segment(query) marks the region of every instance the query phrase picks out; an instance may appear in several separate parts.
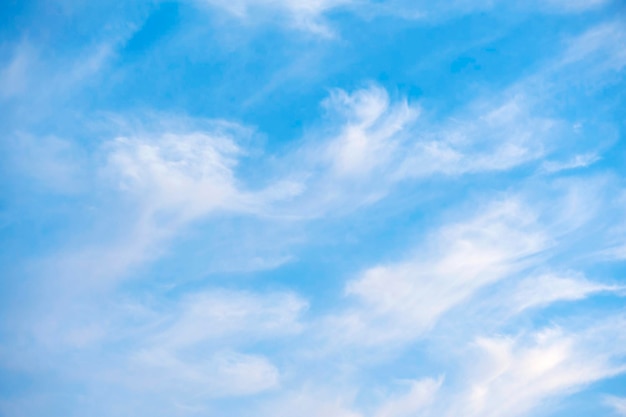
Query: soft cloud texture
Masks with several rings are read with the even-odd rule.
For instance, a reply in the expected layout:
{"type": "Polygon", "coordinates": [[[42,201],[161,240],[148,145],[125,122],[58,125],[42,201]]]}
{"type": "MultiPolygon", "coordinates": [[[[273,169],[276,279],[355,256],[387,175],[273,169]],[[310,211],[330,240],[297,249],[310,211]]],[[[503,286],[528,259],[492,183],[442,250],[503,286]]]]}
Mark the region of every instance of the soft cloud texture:
{"type": "Polygon", "coordinates": [[[294,28],[311,32],[325,36],[331,36],[333,32],[323,21],[323,14],[337,8],[354,4],[354,0],[305,0],[301,1],[293,0],[237,0],[233,1],[213,0],[201,0],[214,7],[222,9],[240,19],[254,19],[267,13],[271,14],[275,13],[279,13],[279,21],[289,28],[294,28]]]}
{"type": "Polygon", "coordinates": [[[432,327],[440,316],[456,305],[464,301],[480,288],[523,270],[530,260],[548,244],[547,238],[535,224],[534,216],[515,200],[494,203],[474,219],[447,227],[432,239],[432,244],[416,252],[415,259],[387,266],[380,266],[366,270],[361,278],[348,283],[346,290],[348,294],[356,296],[363,305],[360,309],[337,319],[339,328],[338,334],[361,343],[387,343],[395,339],[409,339],[420,335],[432,327]]]}
{"type": "Polygon", "coordinates": [[[626,369],[624,254],[626,230],[623,139],[624,29],[621,6],[613,1],[536,2],[456,1],[445,3],[334,0],[302,1],[204,0],[113,6],[97,2],[82,5],[69,1],[5,6],[0,49],[0,215],[0,377],[0,414],[11,417],[152,415],[163,416],[500,417],[575,414],[577,402],[584,402],[586,414],[623,413],[622,388],[626,369]]]}
{"type": "Polygon", "coordinates": [[[616,397],[608,397],[606,401],[608,405],[612,407],[616,412],[619,415],[626,415],[626,401],[624,398],[616,397]]]}
{"type": "MultiPolygon", "coordinates": [[[[462,400],[452,406],[447,415],[454,415],[459,412],[480,416],[525,415],[548,398],[576,391],[585,385],[624,371],[623,367],[615,366],[612,362],[615,354],[617,358],[625,352],[598,351],[593,354],[594,360],[588,361],[589,349],[594,349],[592,342],[586,338],[591,335],[569,336],[556,329],[548,329],[523,339],[495,338],[477,339],[477,345],[485,356],[485,362],[478,369],[462,400]]],[[[607,334],[595,333],[599,330],[591,329],[593,337],[608,337],[607,334]]]]}

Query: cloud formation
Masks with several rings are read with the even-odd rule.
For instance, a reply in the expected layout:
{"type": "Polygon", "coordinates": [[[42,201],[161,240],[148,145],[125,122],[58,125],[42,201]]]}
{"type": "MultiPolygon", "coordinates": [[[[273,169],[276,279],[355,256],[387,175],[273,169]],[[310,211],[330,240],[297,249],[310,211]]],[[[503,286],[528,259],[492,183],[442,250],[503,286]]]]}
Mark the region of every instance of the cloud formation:
{"type": "Polygon", "coordinates": [[[625,216],[623,95],[625,62],[621,8],[613,1],[541,2],[455,1],[444,4],[339,0],[301,1],[205,0],[158,5],[143,2],[118,8],[100,3],[6,6],[16,18],[0,26],[0,107],[0,243],[0,387],[0,414],[10,416],[287,416],[374,417],[533,416],[575,412],[577,401],[583,401],[591,414],[624,413],[623,384],[626,366],[624,302],[625,216]]]}

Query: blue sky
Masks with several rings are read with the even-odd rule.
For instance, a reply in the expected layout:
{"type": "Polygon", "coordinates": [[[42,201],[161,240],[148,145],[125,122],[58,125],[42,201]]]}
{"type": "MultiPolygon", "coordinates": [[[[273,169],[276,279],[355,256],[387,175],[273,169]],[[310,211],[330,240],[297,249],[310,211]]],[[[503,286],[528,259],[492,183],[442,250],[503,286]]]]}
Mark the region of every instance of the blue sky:
{"type": "Polygon", "coordinates": [[[0,416],[95,416],[442,417],[626,416],[626,5],[620,0],[454,0],[443,2],[386,0],[208,0],[106,2],[6,1],[0,7],[0,416]]]}

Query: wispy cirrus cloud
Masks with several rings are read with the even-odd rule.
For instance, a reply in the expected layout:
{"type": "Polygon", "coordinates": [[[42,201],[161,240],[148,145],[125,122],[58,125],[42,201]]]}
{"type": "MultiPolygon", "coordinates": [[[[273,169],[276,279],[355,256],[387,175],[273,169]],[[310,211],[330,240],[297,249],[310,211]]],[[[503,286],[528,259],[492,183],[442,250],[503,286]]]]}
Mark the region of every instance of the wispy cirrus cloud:
{"type": "MultiPolygon", "coordinates": [[[[134,348],[127,354],[125,367],[115,369],[113,379],[126,385],[129,389],[141,392],[177,392],[190,406],[205,407],[207,398],[251,395],[278,387],[280,383],[280,371],[267,356],[240,352],[258,341],[266,341],[298,334],[303,328],[301,317],[307,306],[306,302],[294,294],[273,293],[263,294],[212,290],[181,297],[170,313],[152,309],[147,310],[147,322],[139,324],[138,329],[142,337],[137,338],[134,348]],[[157,380],[152,375],[161,375],[157,380]],[[169,377],[161,379],[165,373],[169,377]]],[[[124,327],[121,321],[117,325],[124,327]]]]}
{"type": "MultiPolygon", "coordinates": [[[[206,411],[211,399],[253,395],[280,387],[282,372],[274,362],[275,358],[256,352],[249,352],[258,342],[277,343],[278,339],[288,340],[304,330],[302,319],[308,303],[293,293],[268,292],[264,293],[226,290],[210,288],[183,294],[175,300],[159,297],[140,300],[117,294],[109,298],[109,302],[92,301],[91,305],[78,308],[76,300],[72,300],[73,305],[64,308],[75,313],[61,317],[54,310],[48,320],[40,324],[42,332],[18,335],[37,342],[38,349],[26,348],[19,352],[0,352],[3,361],[11,361],[12,369],[33,372],[41,369],[58,370],[61,365],[77,367],[72,374],[97,390],[110,390],[120,386],[138,398],[157,395],[153,400],[164,413],[174,412],[176,407],[168,398],[177,398],[176,403],[185,408],[206,411]],[[39,363],[33,355],[41,354],[43,349],[47,358],[62,359],[64,365],[53,363],[39,363]],[[64,357],[64,351],[72,351],[71,357],[64,357]]],[[[120,404],[104,404],[100,413],[125,412],[133,409],[133,401],[120,404]]]]}
{"type": "Polygon", "coordinates": [[[559,301],[575,301],[584,299],[594,294],[603,293],[623,293],[624,288],[619,286],[595,283],[583,277],[575,276],[561,276],[554,274],[549,274],[525,279],[519,283],[519,286],[512,291],[513,299],[505,299],[503,303],[506,307],[518,312],[531,308],[546,306],[559,301]]]}
{"type": "Polygon", "coordinates": [[[420,380],[410,381],[404,383],[410,388],[407,392],[395,395],[387,399],[374,414],[375,417],[406,417],[418,414],[426,414],[437,398],[437,395],[443,383],[443,378],[436,379],[428,378],[420,380]]]}
{"type": "Polygon", "coordinates": [[[611,408],[613,408],[618,415],[626,415],[626,399],[618,397],[607,397],[606,402],[611,408]]]}
{"type": "Polygon", "coordinates": [[[576,14],[600,9],[611,4],[611,0],[578,0],[574,1],[552,0],[545,2],[506,2],[490,0],[471,1],[459,0],[436,4],[422,1],[410,2],[403,0],[388,0],[380,2],[369,0],[360,1],[350,0],[237,0],[228,2],[221,0],[196,0],[199,5],[206,4],[224,11],[237,18],[249,21],[260,22],[271,20],[283,26],[311,32],[327,37],[333,37],[335,32],[325,19],[325,15],[338,10],[347,10],[366,17],[392,16],[424,23],[471,14],[495,10],[501,12],[505,10],[520,13],[576,14]]]}
{"type": "MultiPolygon", "coordinates": [[[[619,113],[623,70],[623,24],[605,12],[615,3],[602,1],[519,3],[457,1],[443,5],[397,2],[208,0],[181,3],[163,12],[171,30],[144,24],[135,49],[122,47],[141,19],[129,19],[122,35],[79,42],[57,60],[41,45],[12,49],[0,75],[1,101],[12,108],[2,169],[21,205],[0,199],[0,237],[25,246],[0,257],[11,280],[0,280],[0,328],[0,382],[11,391],[0,395],[0,415],[222,415],[374,417],[429,416],[530,416],[549,413],[551,406],[597,382],[621,377],[625,367],[622,262],[625,247],[619,113]],[[424,43],[442,44],[438,72],[449,71],[459,52],[442,41],[453,26],[465,28],[456,37],[470,38],[476,66],[470,71],[433,79],[416,61],[430,57],[424,43]],[[292,80],[307,80],[288,93],[283,91],[284,73],[270,74],[272,92],[239,106],[250,93],[237,88],[241,79],[258,88],[257,69],[297,58],[314,43],[325,52],[301,62],[292,80]],[[195,7],[219,9],[239,21],[225,20],[250,43],[233,54],[222,26],[217,31],[195,7]],[[261,21],[328,36],[325,40],[268,27],[247,31],[261,21]],[[471,78],[472,71],[499,67],[484,77],[471,78]],[[446,90],[448,80],[453,86],[470,85],[460,94],[446,90]],[[554,53],[533,55],[546,41],[554,53]],[[520,54],[530,63],[511,70],[520,54]],[[382,26],[372,33],[360,25],[382,26]],[[389,36],[388,44],[370,36],[389,36]]],[[[61,11],[81,14],[69,5],[61,11]]]]}
{"type": "Polygon", "coordinates": [[[279,17],[274,19],[289,28],[293,28],[308,31],[325,36],[333,36],[333,31],[324,21],[324,14],[338,8],[355,5],[355,0],[305,0],[301,1],[291,0],[237,0],[228,2],[221,0],[199,0],[198,3],[204,3],[223,10],[240,19],[253,19],[257,20],[271,18],[273,14],[279,17]]]}
{"type": "Polygon", "coordinates": [[[515,338],[478,338],[476,344],[483,356],[474,367],[465,390],[457,401],[453,402],[444,415],[454,415],[462,410],[469,415],[501,416],[507,414],[516,416],[527,415],[550,398],[574,392],[593,382],[625,372],[624,366],[615,361],[624,356],[624,350],[608,348],[603,344],[599,349],[594,346],[593,340],[606,342],[611,331],[602,326],[598,326],[579,333],[570,334],[558,329],[548,329],[528,335],[515,338]]]}
{"type": "Polygon", "coordinates": [[[450,226],[438,232],[425,247],[416,250],[413,259],[389,265],[383,265],[366,270],[361,277],[348,283],[346,293],[357,298],[361,306],[357,309],[330,320],[337,328],[337,337],[351,343],[379,345],[391,343],[395,340],[409,340],[421,336],[433,326],[442,315],[455,306],[465,301],[481,288],[517,273],[532,263],[532,256],[538,254],[550,244],[549,238],[536,222],[534,215],[515,200],[497,202],[473,219],[450,226]]]}

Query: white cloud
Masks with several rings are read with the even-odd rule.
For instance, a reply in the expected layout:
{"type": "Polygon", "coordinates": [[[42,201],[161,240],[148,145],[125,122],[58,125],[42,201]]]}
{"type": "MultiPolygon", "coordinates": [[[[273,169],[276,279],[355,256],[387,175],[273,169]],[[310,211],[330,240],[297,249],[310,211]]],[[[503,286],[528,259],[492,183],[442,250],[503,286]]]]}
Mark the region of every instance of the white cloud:
{"type": "Polygon", "coordinates": [[[497,9],[503,6],[511,8],[513,12],[562,14],[579,13],[600,8],[608,4],[611,0],[576,0],[521,1],[507,2],[499,0],[455,0],[442,3],[435,3],[424,1],[412,1],[400,0],[382,1],[366,0],[360,1],[352,0],[234,0],[229,2],[222,0],[196,0],[203,3],[220,8],[241,19],[262,19],[265,13],[272,13],[281,12],[286,15],[287,22],[281,21],[281,24],[326,35],[332,34],[331,30],[325,25],[322,19],[325,14],[335,9],[346,9],[369,16],[391,16],[404,19],[423,21],[439,20],[443,18],[497,9]]]}
{"type": "Polygon", "coordinates": [[[552,259],[577,242],[599,215],[605,187],[601,182],[581,183],[573,180],[541,192],[537,190],[478,205],[473,216],[440,228],[426,236],[421,244],[405,259],[368,268],[346,284],[345,291],[352,305],[326,318],[321,332],[331,340],[331,345],[355,344],[363,347],[390,348],[401,346],[438,331],[435,325],[440,324],[451,333],[447,337],[464,339],[469,332],[484,330],[498,331],[522,312],[530,313],[558,302],[574,302],[603,292],[621,296],[624,292],[624,286],[592,281],[575,272],[545,272],[552,259]],[[593,198],[584,192],[592,183],[599,195],[593,198]],[[549,203],[529,205],[526,201],[546,201],[546,192],[550,193],[549,203]]]}
{"type": "MultiPolygon", "coordinates": [[[[298,333],[302,330],[300,319],[308,304],[293,294],[270,293],[264,294],[217,290],[209,290],[182,297],[170,311],[162,305],[148,308],[142,315],[149,320],[136,328],[124,329],[124,333],[136,347],[130,355],[127,369],[120,372],[121,381],[135,388],[153,390],[160,393],[175,391],[192,404],[197,398],[239,395],[248,395],[277,387],[279,383],[279,371],[268,358],[257,354],[245,354],[232,351],[239,346],[244,347],[260,340],[273,340],[298,333]],[[130,374],[130,378],[125,377],[126,372],[130,374]]],[[[116,325],[125,328],[123,314],[116,325]]]]}
{"type": "Polygon", "coordinates": [[[606,343],[612,335],[623,323],[619,322],[611,330],[600,327],[577,333],[570,334],[558,329],[547,329],[527,336],[511,337],[490,337],[477,339],[477,346],[482,353],[482,360],[479,356],[472,360],[472,370],[465,384],[466,389],[451,402],[444,415],[452,417],[461,414],[468,416],[494,417],[527,415],[540,406],[548,399],[573,393],[598,380],[616,375],[624,371],[624,367],[616,364],[615,360],[625,353],[623,347],[615,349],[607,347],[606,343]]]}
{"type": "Polygon", "coordinates": [[[318,15],[329,9],[341,4],[349,3],[352,0],[304,0],[300,1],[292,0],[234,0],[229,2],[222,0],[204,0],[209,3],[225,9],[234,14],[242,16],[247,14],[249,10],[257,7],[262,8],[264,7],[271,8],[285,9],[295,14],[305,14],[318,15]]]}
{"type": "Polygon", "coordinates": [[[175,394],[179,401],[183,400],[192,401],[198,398],[202,398],[201,404],[208,398],[231,396],[251,395],[277,387],[279,383],[279,373],[275,366],[264,357],[259,355],[252,355],[230,352],[220,352],[203,356],[192,360],[175,355],[168,351],[157,348],[138,352],[132,359],[128,373],[132,376],[125,382],[131,384],[132,389],[148,390],[161,394],[175,394]]]}
{"type": "Polygon", "coordinates": [[[408,104],[404,98],[392,104],[386,91],[376,86],[349,94],[340,90],[335,91],[324,104],[336,114],[343,115],[345,121],[338,136],[331,138],[324,153],[332,161],[331,165],[339,178],[349,176],[364,179],[373,173],[391,183],[407,179],[420,179],[438,174],[448,175],[507,170],[542,157],[550,147],[554,137],[561,134],[562,127],[559,121],[533,114],[531,100],[518,95],[508,98],[475,102],[447,121],[436,123],[428,120],[418,121],[419,108],[408,104]]]}
{"type": "Polygon", "coordinates": [[[288,390],[277,399],[269,402],[263,406],[257,415],[272,417],[291,417],[295,415],[306,417],[363,417],[363,415],[351,409],[349,404],[352,400],[353,395],[342,395],[338,392],[334,392],[328,387],[320,387],[317,389],[306,387],[299,390],[288,390]]]}
{"type": "Polygon", "coordinates": [[[359,278],[348,283],[345,291],[359,301],[359,307],[331,319],[331,326],[336,327],[337,338],[348,343],[378,344],[389,341],[415,338],[433,326],[442,315],[455,306],[465,301],[480,288],[505,278],[526,268],[533,257],[548,245],[548,238],[537,223],[534,214],[518,200],[510,199],[492,204],[475,218],[442,229],[409,260],[368,269],[359,278]]]}
{"type": "MultiPolygon", "coordinates": [[[[72,300],[70,305],[64,305],[65,312],[49,311],[39,324],[46,340],[37,339],[35,347],[31,333],[27,337],[30,342],[23,350],[6,353],[0,350],[0,359],[11,363],[13,368],[42,371],[57,371],[61,367],[70,367],[72,376],[87,386],[110,392],[120,388],[138,398],[148,394],[152,404],[160,404],[165,411],[178,407],[204,409],[215,398],[253,395],[281,387],[281,371],[269,355],[258,352],[257,342],[278,344],[291,339],[305,329],[302,319],[308,304],[294,293],[256,292],[210,289],[191,291],[173,301],[171,296],[141,298],[124,294],[109,294],[105,300],[89,299],[88,306],[78,307],[80,301],[72,300]]],[[[125,410],[131,408],[130,404],[118,406],[125,410]]]]}
{"type": "Polygon", "coordinates": [[[30,135],[21,134],[10,138],[2,144],[2,149],[5,153],[6,162],[14,171],[20,175],[33,180],[39,185],[48,190],[61,193],[77,193],[84,188],[84,179],[80,175],[84,168],[85,156],[81,149],[71,141],[55,137],[48,137],[36,138],[30,135]]]}
{"type": "Polygon", "coordinates": [[[172,209],[179,211],[182,217],[190,217],[222,207],[239,204],[233,169],[236,163],[236,156],[240,151],[230,137],[203,133],[191,133],[189,134],[166,134],[152,138],[117,138],[110,145],[108,170],[120,178],[120,186],[132,192],[139,192],[149,210],[172,209]]]}
{"type": "Polygon", "coordinates": [[[219,8],[240,19],[249,20],[263,20],[273,16],[282,25],[319,34],[325,36],[332,36],[333,32],[324,21],[324,15],[336,9],[346,9],[365,16],[392,16],[396,18],[421,21],[436,21],[443,18],[473,13],[495,9],[502,5],[512,8],[514,12],[562,14],[577,13],[600,8],[606,5],[611,0],[551,0],[539,2],[506,2],[499,0],[481,0],[477,1],[457,0],[440,3],[417,1],[394,0],[381,2],[370,0],[236,0],[229,1],[220,0],[195,0],[199,3],[219,8]]]}
{"type": "Polygon", "coordinates": [[[626,259],[626,244],[621,244],[623,245],[614,246],[606,249],[600,252],[601,257],[605,259],[612,260],[622,260],[626,259]]]}
{"type": "Polygon", "coordinates": [[[600,157],[595,153],[588,153],[584,154],[575,155],[572,159],[565,161],[561,162],[553,161],[545,161],[543,164],[543,169],[547,172],[552,173],[561,171],[587,167],[600,160],[600,157]]]}
{"type": "Polygon", "coordinates": [[[398,157],[397,153],[402,151],[400,147],[407,138],[407,128],[419,113],[418,109],[409,105],[405,99],[391,105],[387,91],[377,86],[373,86],[367,89],[358,90],[351,95],[341,90],[335,90],[325,102],[326,108],[333,113],[344,115],[346,122],[341,128],[340,134],[332,139],[325,151],[326,156],[329,160],[332,168],[339,177],[366,177],[379,170],[384,176],[398,157]]]}
{"type": "Polygon", "coordinates": [[[131,127],[131,135],[120,136],[108,142],[103,148],[107,161],[104,171],[110,180],[115,181],[120,189],[136,196],[147,215],[154,216],[164,212],[173,224],[189,222],[217,211],[262,214],[270,209],[272,204],[296,196],[302,192],[302,185],[295,181],[281,179],[269,182],[268,186],[260,190],[248,190],[245,183],[237,178],[237,169],[241,158],[245,157],[248,151],[242,144],[252,135],[251,130],[237,124],[220,121],[191,121],[174,119],[173,121],[157,122],[151,129],[131,127]]]}
{"type": "Polygon", "coordinates": [[[558,125],[556,121],[533,114],[528,103],[519,95],[500,104],[488,103],[475,105],[476,109],[471,109],[468,115],[463,115],[440,127],[429,128],[425,131],[415,131],[416,139],[405,151],[407,155],[400,163],[395,175],[398,179],[405,178],[422,178],[435,174],[456,175],[479,172],[507,170],[541,157],[546,153],[545,149],[554,136],[559,134],[558,125]]]}
{"type": "Polygon", "coordinates": [[[435,22],[460,16],[478,13],[486,13],[545,14],[576,14],[596,10],[610,4],[612,0],[487,0],[451,0],[444,2],[435,2],[423,0],[389,0],[380,2],[371,1],[360,2],[359,6],[370,14],[379,15],[390,15],[395,17],[423,22],[435,22]]]}
{"type": "Polygon", "coordinates": [[[33,48],[27,43],[23,42],[15,48],[13,56],[10,61],[5,67],[0,69],[0,96],[3,98],[10,98],[23,93],[28,86],[30,73],[32,69],[33,61],[35,60],[33,48]]]}
{"type": "Polygon", "coordinates": [[[598,284],[578,276],[561,276],[553,274],[547,274],[522,280],[516,288],[512,290],[512,298],[503,297],[504,303],[509,304],[508,307],[517,312],[525,310],[529,308],[546,306],[558,301],[574,301],[583,299],[593,294],[604,292],[616,292],[623,291],[624,288],[617,286],[598,284]]]}
{"type": "Polygon", "coordinates": [[[305,217],[322,217],[331,211],[345,213],[381,200],[409,181],[421,181],[438,176],[456,176],[514,169],[521,165],[537,161],[551,152],[566,130],[562,121],[542,116],[532,108],[537,104],[520,93],[513,95],[506,93],[495,99],[477,100],[444,120],[429,120],[419,117],[421,110],[417,105],[411,104],[404,98],[392,99],[386,90],[375,85],[349,93],[341,90],[334,90],[324,104],[331,120],[325,128],[308,135],[300,148],[284,157],[283,164],[290,168],[285,174],[297,190],[286,204],[273,206],[278,212],[305,217]]]}
{"type": "MultiPolygon", "coordinates": [[[[604,284],[587,279],[583,274],[567,271],[562,273],[531,272],[530,276],[516,276],[498,283],[480,292],[467,303],[461,306],[442,323],[440,332],[447,333],[446,337],[455,340],[461,340],[466,338],[467,334],[482,333],[497,333],[505,329],[509,329],[512,323],[523,327],[525,322],[532,321],[536,315],[546,313],[545,309],[557,303],[572,303],[602,294],[615,297],[624,296],[624,286],[604,284]]],[[[537,268],[543,271],[542,262],[538,262],[537,268]]],[[[545,263],[550,262],[544,257],[545,263]]]]}
{"type": "Polygon", "coordinates": [[[537,6],[541,10],[556,13],[578,13],[600,8],[609,4],[611,0],[549,0],[538,2],[537,6]]]}
{"type": "MultiPolygon", "coordinates": [[[[129,271],[160,255],[167,243],[192,222],[220,212],[263,216],[274,202],[285,199],[300,192],[299,185],[281,181],[259,191],[248,191],[237,178],[235,170],[244,150],[236,143],[250,133],[238,125],[216,122],[203,129],[191,129],[187,126],[166,126],[168,122],[157,122],[163,133],[151,133],[141,128],[123,126],[120,130],[132,130],[131,134],[117,137],[105,143],[92,158],[96,162],[105,161],[97,175],[89,171],[84,163],[81,170],[61,159],[67,152],[62,142],[52,141],[49,148],[60,154],[58,158],[50,151],[44,156],[39,146],[36,160],[31,163],[37,168],[31,173],[50,181],[71,176],[85,176],[102,190],[107,191],[114,204],[96,207],[97,211],[107,213],[100,221],[110,223],[110,229],[99,232],[107,237],[81,243],[78,248],[66,248],[43,262],[43,269],[56,269],[60,280],[68,282],[68,288],[76,289],[93,287],[118,281],[128,275],[129,271]],[[44,163],[54,156],[50,163],[44,163]]],[[[258,258],[247,263],[243,269],[262,269],[280,265],[290,257],[287,253],[277,259],[269,260],[258,258]]],[[[177,120],[172,124],[185,125],[185,121],[177,120]]]]}
{"type": "Polygon", "coordinates": [[[619,416],[626,416],[626,398],[617,397],[611,396],[610,396],[605,399],[606,404],[610,406],[619,416]]]}
{"type": "Polygon", "coordinates": [[[78,53],[72,59],[64,60],[56,60],[46,56],[41,47],[24,40],[14,45],[13,58],[4,68],[0,68],[0,98],[21,100],[22,104],[26,105],[27,110],[18,105],[14,108],[22,111],[18,114],[20,122],[28,121],[36,115],[43,109],[47,111],[47,106],[59,106],[65,102],[72,93],[83,87],[102,71],[111,60],[116,39],[110,39],[95,46],[91,45],[78,53]]]}
{"type": "Polygon", "coordinates": [[[621,71],[626,65],[626,51],[621,47],[626,41],[626,25],[621,21],[607,21],[594,26],[577,36],[570,39],[564,52],[560,58],[556,60],[554,69],[562,76],[572,79],[584,72],[586,81],[589,77],[594,81],[606,82],[605,78],[611,73],[621,71]]]}
{"type": "Polygon", "coordinates": [[[408,417],[426,414],[425,412],[434,402],[441,386],[443,382],[443,378],[436,379],[427,379],[411,381],[408,392],[401,395],[393,396],[385,400],[384,404],[374,413],[374,417],[408,417]]]}
{"type": "MultiPolygon", "coordinates": [[[[303,147],[285,155],[286,173],[268,163],[258,191],[237,174],[247,150],[241,139],[248,129],[219,122],[209,126],[172,128],[159,124],[125,134],[116,133],[94,160],[105,160],[104,173],[123,192],[110,194],[109,214],[94,217],[116,231],[93,234],[90,245],[78,242],[79,249],[42,267],[37,312],[22,321],[38,319],[27,341],[41,344],[21,358],[31,366],[49,369],[71,368],[71,377],[113,390],[149,392],[155,403],[175,402],[181,413],[204,412],[205,403],[217,397],[253,395],[282,387],[286,390],[269,398],[265,416],[360,417],[354,407],[369,391],[356,393],[364,375],[379,361],[398,359],[374,355],[365,366],[353,348],[412,343],[429,334],[438,338],[437,325],[456,312],[460,316],[472,311],[470,306],[491,302],[510,314],[498,318],[505,324],[493,331],[480,316],[472,328],[454,320],[462,336],[458,345],[441,343],[441,355],[451,359],[445,379],[411,379],[407,390],[395,392],[369,408],[373,417],[446,416],[493,417],[526,415],[551,398],[565,395],[623,370],[624,323],[612,317],[606,328],[584,332],[555,330],[512,336],[503,331],[512,316],[564,301],[580,300],[600,292],[624,292],[622,287],[591,282],[581,274],[536,274],[520,279],[529,270],[546,260],[541,255],[559,239],[585,221],[587,205],[605,206],[587,189],[553,211],[566,225],[550,228],[539,211],[516,198],[504,198],[492,204],[478,204],[473,215],[435,231],[410,256],[366,269],[345,285],[346,302],[329,308],[340,312],[321,324],[341,347],[354,344],[333,357],[314,364],[339,374],[333,382],[316,380],[316,370],[307,372],[309,350],[319,328],[303,320],[308,303],[294,293],[261,293],[226,290],[197,291],[197,282],[189,294],[174,301],[137,302],[142,293],[175,298],[182,288],[158,292],[158,277],[119,287],[117,279],[130,275],[131,269],[160,256],[163,244],[192,222],[223,212],[253,217],[261,223],[268,216],[287,229],[310,213],[323,219],[339,206],[349,212],[389,194],[404,181],[511,169],[549,155],[553,139],[561,135],[564,122],[544,115],[530,83],[520,83],[520,94],[502,94],[476,101],[445,120],[423,120],[418,107],[376,85],[352,92],[334,90],[324,104],[332,120],[328,132],[306,138],[303,147]],[[112,282],[108,290],[86,298],[77,288],[97,281],[112,282]],[[131,306],[111,306],[119,293],[132,294],[131,306]],[[299,389],[308,379],[328,386],[327,391],[299,389]],[[466,342],[478,336],[475,353],[465,356],[466,342]],[[480,292],[510,282],[495,290],[496,301],[480,292]],[[52,297],[61,312],[47,310],[45,305],[52,297]],[[289,373],[289,387],[285,382],[284,363],[289,373]],[[348,389],[336,383],[346,378],[348,389]]],[[[614,24],[597,28],[578,39],[554,68],[557,75],[582,62],[597,59],[599,73],[623,69],[623,26],[614,24]]],[[[293,20],[288,24],[324,32],[323,16],[331,10],[353,3],[349,0],[301,1],[205,0],[245,19],[265,7],[293,20]]],[[[72,149],[56,137],[25,144],[25,155],[34,155],[31,173],[40,180],[60,185],[82,175],[84,167],[73,166],[72,149]]],[[[16,56],[0,76],[1,87],[14,83],[4,96],[15,97],[28,89],[29,56],[16,56]]],[[[104,45],[81,64],[68,65],[68,82],[55,87],[61,90],[100,71],[112,52],[104,45]]],[[[599,155],[584,152],[565,162],[544,163],[545,170],[554,172],[592,163],[599,155]]],[[[271,268],[293,258],[288,255],[270,258],[258,256],[229,270],[271,268]]],[[[273,232],[255,238],[270,245],[281,239],[273,232]]],[[[578,10],[594,7],[599,1],[577,1],[571,6],[578,10]]],[[[240,246],[243,234],[235,226],[233,242],[240,246]]],[[[413,352],[403,352],[405,361],[416,359],[413,352]]],[[[554,200],[537,197],[544,205],[554,200]]],[[[460,0],[455,6],[472,6],[460,0]]],[[[517,180],[506,185],[520,187],[517,180]]]]}
{"type": "Polygon", "coordinates": [[[307,307],[307,302],[293,294],[260,294],[226,291],[212,291],[192,294],[181,300],[173,318],[167,319],[167,326],[153,337],[153,343],[162,348],[166,347],[180,349],[197,343],[206,342],[221,344],[243,336],[248,341],[260,338],[297,333],[303,328],[298,319],[307,307]]]}
{"type": "Polygon", "coordinates": [[[263,16],[264,12],[276,13],[277,12],[282,14],[286,17],[281,18],[281,22],[288,26],[314,32],[326,36],[332,35],[332,31],[323,23],[322,18],[325,13],[337,8],[352,5],[355,0],[235,0],[231,1],[217,0],[198,0],[221,9],[241,19],[263,16]]]}

